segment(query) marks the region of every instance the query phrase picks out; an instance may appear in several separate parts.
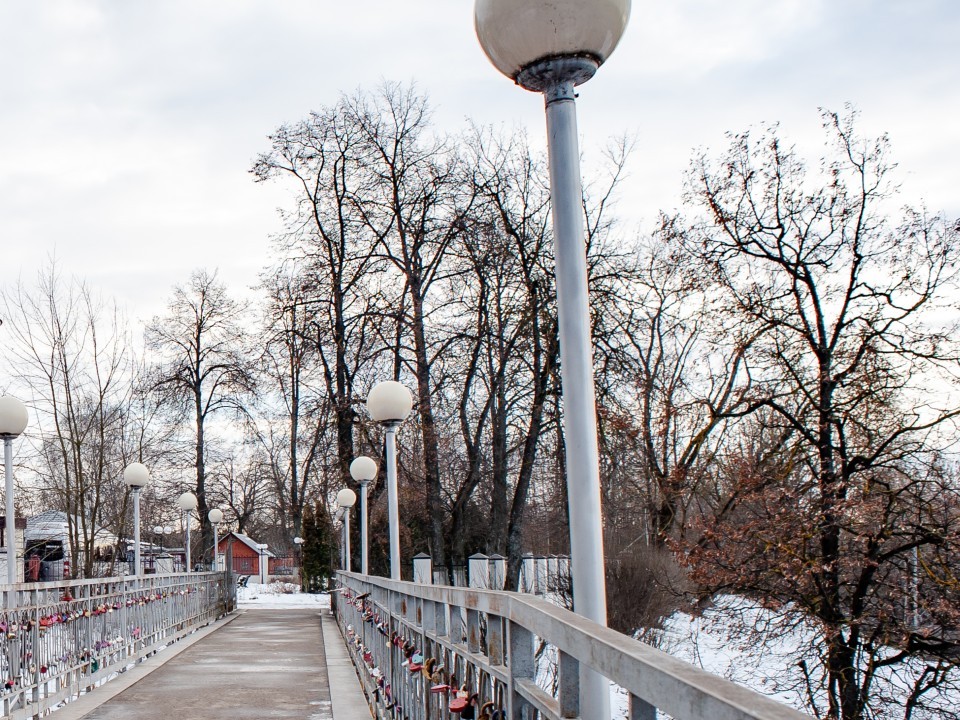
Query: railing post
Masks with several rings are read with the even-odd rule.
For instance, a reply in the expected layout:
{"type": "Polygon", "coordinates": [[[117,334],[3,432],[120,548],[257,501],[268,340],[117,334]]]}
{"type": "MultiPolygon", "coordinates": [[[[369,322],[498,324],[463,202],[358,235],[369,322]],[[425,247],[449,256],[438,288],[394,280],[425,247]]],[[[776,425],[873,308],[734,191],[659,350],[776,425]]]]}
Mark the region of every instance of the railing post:
{"type": "Polygon", "coordinates": [[[536,588],[535,583],[535,564],[533,555],[528,553],[523,556],[521,566],[521,576],[522,580],[521,587],[521,592],[533,594],[536,588]]]}
{"type": "Polygon", "coordinates": [[[510,720],[524,720],[523,711],[528,704],[516,690],[516,679],[534,679],[534,668],[533,637],[531,632],[513,621],[508,621],[509,665],[509,685],[507,691],[507,715],[510,720]]]}
{"type": "Polygon", "coordinates": [[[432,558],[427,553],[421,553],[413,557],[413,579],[415,583],[428,584],[433,584],[432,558]]]}
{"type": "Polygon", "coordinates": [[[547,559],[543,556],[537,556],[535,559],[535,574],[536,578],[535,583],[536,588],[534,592],[539,595],[544,595],[547,591],[547,559]]]}
{"type": "Polygon", "coordinates": [[[642,699],[635,695],[631,694],[629,698],[629,712],[628,716],[629,720],[657,720],[657,713],[656,708],[642,699]]]}
{"type": "Polygon", "coordinates": [[[493,554],[489,560],[489,588],[493,590],[503,590],[505,585],[506,562],[506,558],[498,554],[493,554]]]}
{"type": "Polygon", "coordinates": [[[489,578],[490,574],[489,565],[489,558],[481,552],[468,557],[468,576],[469,588],[486,589],[489,585],[489,578]]]}
{"type": "Polygon", "coordinates": [[[559,676],[558,695],[560,718],[577,718],[580,714],[579,662],[574,658],[566,653],[558,650],[558,672],[559,676]]]}
{"type": "Polygon", "coordinates": [[[546,560],[547,566],[547,586],[549,590],[553,591],[557,590],[559,574],[559,560],[557,556],[548,556],[546,560]]]}
{"type": "Polygon", "coordinates": [[[487,619],[487,652],[490,663],[495,666],[502,666],[504,663],[504,617],[497,615],[488,614],[487,619]]]}

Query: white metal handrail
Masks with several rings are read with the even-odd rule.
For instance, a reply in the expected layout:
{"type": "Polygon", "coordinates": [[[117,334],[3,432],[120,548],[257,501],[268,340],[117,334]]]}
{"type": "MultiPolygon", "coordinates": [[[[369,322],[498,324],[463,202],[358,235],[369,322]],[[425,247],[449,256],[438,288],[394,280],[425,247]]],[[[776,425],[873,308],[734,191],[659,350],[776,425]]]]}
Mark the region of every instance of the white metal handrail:
{"type": "Polygon", "coordinates": [[[0,696],[5,717],[20,720],[39,717],[95,687],[116,673],[232,610],[236,600],[235,588],[224,573],[147,575],[139,579],[116,577],[0,586],[5,602],[0,614],[0,696]]]}
{"type": "Polygon", "coordinates": [[[435,689],[446,684],[465,687],[480,707],[489,701],[512,720],[579,718],[579,673],[581,663],[624,688],[630,694],[630,720],[653,720],[658,710],[680,720],[809,720],[809,716],[767,697],[723,679],[622,634],[541,599],[524,594],[412,583],[342,572],[337,574],[342,588],[333,606],[376,717],[387,717],[391,704],[401,704],[403,715],[415,720],[447,720],[452,693],[435,689]],[[559,677],[549,688],[538,682],[535,641],[554,649],[559,677]],[[431,660],[444,668],[442,676],[429,677],[410,670],[431,660]]]}

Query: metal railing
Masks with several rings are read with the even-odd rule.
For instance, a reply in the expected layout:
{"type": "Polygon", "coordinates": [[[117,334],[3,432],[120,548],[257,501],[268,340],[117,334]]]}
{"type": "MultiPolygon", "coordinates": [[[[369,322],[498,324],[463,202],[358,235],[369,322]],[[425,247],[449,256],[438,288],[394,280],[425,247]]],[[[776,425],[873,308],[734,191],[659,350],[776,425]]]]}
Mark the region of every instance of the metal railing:
{"type": "Polygon", "coordinates": [[[628,719],[655,720],[658,710],[679,720],[809,720],[809,716],[536,597],[517,593],[419,584],[340,572],[340,593],[334,593],[334,610],[375,718],[406,717],[412,720],[449,720],[451,707],[462,694],[490,717],[514,720],[556,720],[580,717],[579,672],[582,663],[629,692],[628,719]]]}
{"type": "Polygon", "coordinates": [[[115,674],[234,609],[236,602],[236,586],[224,572],[143,576],[138,580],[127,577],[22,584],[0,586],[5,605],[0,612],[0,695],[4,717],[19,720],[39,717],[99,685],[115,674]]]}

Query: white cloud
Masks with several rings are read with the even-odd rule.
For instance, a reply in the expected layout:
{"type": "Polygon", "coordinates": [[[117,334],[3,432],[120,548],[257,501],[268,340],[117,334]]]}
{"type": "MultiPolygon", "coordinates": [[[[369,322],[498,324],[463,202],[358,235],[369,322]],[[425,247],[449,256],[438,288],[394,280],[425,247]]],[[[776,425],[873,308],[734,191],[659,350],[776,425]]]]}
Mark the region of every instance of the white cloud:
{"type": "MultiPolygon", "coordinates": [[[[415,82],[431,96],[438,125],[455,130],[466,117],[524,127],[537,144],[543,140],[542,100],[497,75],[474,40],[471,1],[371,0],[361,3],[251,0],[49,0],[0,5],[0,280],[8,283],[22,268],[29,276],[54,248],[65,268],[87,277],[131,306],[131,315],[143,318],[162,310],[171,287],[197,266],[220,266],[223,279],[240,290],[256,282],[258,269],[268,262],[268,235],[279,229],[274,211],[284,195],[279,188],[254,185],[246,170],[274,128],[361,86],[369,88],[384,79],[415,82]]],[[[619,49],[593,81],[581,88],[580,125],[588,158],[613,134],[635,132],[640,140],[621,208],[630,218],[651,220],[658,209],[677,205],[683,172],[694,146],[721,147],[724,132],[775,119],[796,142],[820,149],[818,105],[839,109],[846,100],[861,107],[865,132],[889,131],[905,174],[905,200],[925,199],[930,206],[959,214],[960,100],[955,89],[960,65],[954,39],[960,35],[960,7],[952,0],[843,0],[677,0],[667,2],[634,2],[633,18],[619,49]]]]}

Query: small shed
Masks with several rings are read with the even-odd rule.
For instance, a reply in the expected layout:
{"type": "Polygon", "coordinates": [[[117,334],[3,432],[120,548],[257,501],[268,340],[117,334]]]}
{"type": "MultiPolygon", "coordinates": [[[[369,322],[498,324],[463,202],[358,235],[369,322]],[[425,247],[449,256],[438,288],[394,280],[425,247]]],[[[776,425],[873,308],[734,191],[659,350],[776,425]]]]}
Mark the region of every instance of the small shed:
{"type": "Polygon", "coordinates": [[[276,556],[268,550],[259,550],[259,544],[243,533],[231,532],[220,539],[217,551],[227,558],[232,557],[232,564],[230,568],[233,573],[244,575],[261,575],[260,562],[261,554],[268,561],[267,575],[270,571],[269,562],[276,556]]]}

